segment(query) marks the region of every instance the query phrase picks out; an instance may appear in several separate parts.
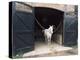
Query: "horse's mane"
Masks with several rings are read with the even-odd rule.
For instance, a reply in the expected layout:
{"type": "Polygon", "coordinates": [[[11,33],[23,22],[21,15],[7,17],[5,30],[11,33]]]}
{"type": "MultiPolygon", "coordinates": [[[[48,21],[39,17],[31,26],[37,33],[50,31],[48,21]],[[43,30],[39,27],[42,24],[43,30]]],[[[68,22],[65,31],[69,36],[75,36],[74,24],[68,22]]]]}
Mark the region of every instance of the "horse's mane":
{"type": "Polygon", "coordinates": [[[48,29],[50,33],[53,33],[53,26],[50,26],[48,29]]]}

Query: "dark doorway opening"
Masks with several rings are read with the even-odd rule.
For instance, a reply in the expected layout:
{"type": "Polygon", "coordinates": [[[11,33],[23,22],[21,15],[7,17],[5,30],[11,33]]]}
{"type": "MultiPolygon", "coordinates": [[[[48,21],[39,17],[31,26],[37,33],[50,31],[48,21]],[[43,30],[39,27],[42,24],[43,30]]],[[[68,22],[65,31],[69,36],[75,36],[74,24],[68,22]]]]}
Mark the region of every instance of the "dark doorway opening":
{"type": "MultiPolygon", "coordinates": [[[[63,42],[63,37],[62,36],[63,36],[63,17],[64,17],[64,12],[63,11],[57,10],[57,9],[47,8],[47,7],[36,7],[34,8],[34,14],[39,23],[46,29],[49,28],[49,25],[55,25],[55,29],[53,30],[52,41],[58,42],[56,42],[62,45],[62,42],[63,42]],[[61,40],[60,42],[59,40],[61,40]],[[62,38],[60,39],[60,38],[62,38]]],[[[35,41],[42,41],[42,42],[45,42],[44,36],[42,32],[42,28],[40,27],[38,23],[35,23],[35,41]]]]}

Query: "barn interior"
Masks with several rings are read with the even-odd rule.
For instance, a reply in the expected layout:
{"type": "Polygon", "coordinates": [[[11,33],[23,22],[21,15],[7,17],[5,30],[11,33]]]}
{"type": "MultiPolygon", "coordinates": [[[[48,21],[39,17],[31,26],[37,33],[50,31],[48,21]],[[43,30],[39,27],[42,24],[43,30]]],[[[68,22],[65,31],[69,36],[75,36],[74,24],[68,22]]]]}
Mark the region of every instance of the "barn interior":
{"type": "Polygon", "coordinates": [[[44,35],[42,31],[44,29],[39,25],[41,25],[46,29],[50,28],[49,27],[49,25],[54,25],[55,26],[53,32],[51,40],[53,42],[55,42],[61,45],[63,44],[63,36],[62,38],[63,34],[63,24],[64,16],[64,12],[59,10],[45,7],[35,7],[34,10],[34,14],[36,19],[35,22],[35,42],[44,42],[45,43],[44,35]],[[38,22],[36,22],[37,19],[38,22]],[[38,23],[39,23],[39,24],[38,25],[38,23]]]}

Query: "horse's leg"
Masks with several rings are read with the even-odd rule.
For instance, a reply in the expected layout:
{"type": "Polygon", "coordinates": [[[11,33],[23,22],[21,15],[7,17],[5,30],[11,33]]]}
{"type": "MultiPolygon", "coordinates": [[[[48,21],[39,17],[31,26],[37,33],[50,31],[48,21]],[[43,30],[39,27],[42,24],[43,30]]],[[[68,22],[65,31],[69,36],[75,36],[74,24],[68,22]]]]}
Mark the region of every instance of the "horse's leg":
{"type": "Polygon", "coordinates": [[[50,39],[51,38],[47,37],[47,45],[49,49],[50,47],[50,39]]]}
{"type": "Polygon", "coordinates": [[[51,44],[51,36],[49,34],[48,39],[48,43],[51,44]]]}
{"type": "Polygon", "coordinates": [[[50,36],[50,43],[49,41],[50,49],[51,50],[52,49],[51,38],[50,36]]]}
{"type": "Polygon", "coordinates": [[[47,45],[47,36],[45,35],[44,34],[45,38],[45,42],[47,45]]]}
{"type": "Polygon", "coordinates": [[[52,49],[51,42],[51,35],[48,39],[48,47],[50,51],[52,49]]]}
{"type": "Polygon", "coordinates": [[[51,37],[48,39],[50,39],[49,43],[51,46],[51,37]]]}

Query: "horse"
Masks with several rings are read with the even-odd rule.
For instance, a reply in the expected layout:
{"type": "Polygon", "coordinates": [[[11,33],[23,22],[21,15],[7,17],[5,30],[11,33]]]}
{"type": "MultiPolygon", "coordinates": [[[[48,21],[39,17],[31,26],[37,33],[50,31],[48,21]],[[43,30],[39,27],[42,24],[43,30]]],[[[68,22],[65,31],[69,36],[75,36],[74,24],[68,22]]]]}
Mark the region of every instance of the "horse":
{"type": "Polygon", "coordinates": [[[49,46],[51,43],[51,38],[53,33],[54,25],[51,26],[50,25],[48,29],[44,29],[43,31],[45,39],[45,41],[49,46]]]}

